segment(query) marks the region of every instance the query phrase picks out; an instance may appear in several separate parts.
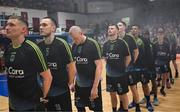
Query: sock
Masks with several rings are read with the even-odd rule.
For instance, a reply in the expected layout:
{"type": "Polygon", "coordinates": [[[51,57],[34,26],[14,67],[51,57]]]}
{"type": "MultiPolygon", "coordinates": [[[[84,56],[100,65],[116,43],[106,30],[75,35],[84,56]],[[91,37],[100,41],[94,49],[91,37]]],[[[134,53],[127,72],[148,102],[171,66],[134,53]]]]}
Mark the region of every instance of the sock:
{"type": "Polygon", "coordinates": [[[158,96],[154,94],[154,99],[158,98],[156,97],[158,96]]]}
{"type": "Polygon", "coordinates": [[[124,109],[123,106],[123,102],[121,100],[120,102],[120,109],[124,109]]]}
{"type": "Polygon", "coordinates": [[[178,73],[178,70],[176,68],[176,73],[178,73]]]}
{"type": "Polygon", "coordinates": [[[121,100],[120,102],[120,106],[121,106],[123,102],[121,100]]]}
{"type": "Polygon", "coordinates": [[[136,108],[139,107],[139,103],[136,103],[136,108]]]}
{"type": "Polygon", "coordinates": [[[140,111],[140,108],[139,103],[136,103],[136,111],[140,111]]]}
{"type": "Polygon", "coordinates": [[[170,67],[169,69],[169,74],[170,72],[169,76],[172,80],[172,72],[170,67]]]}
{"type": "Polygon", "coordinates": [[[162,85],[161,90],[164,90],[165,87],[163,86],[162,85]]]}
{"type": "Polygon", "coordinates": [[[145,97],[148,104],[150,101],[150,96],[149,95],[147,96],[146,94],[145,97]]]}
{"type": "Polygon", "coordinates": [[[112,107],[113,112],[116,112],[117,111],[117,107],[112,107]]]}
{"type": "Polygon", "coordinates": [[[123,112],[128,112],[128,109],[123,109],[123,112]]]}

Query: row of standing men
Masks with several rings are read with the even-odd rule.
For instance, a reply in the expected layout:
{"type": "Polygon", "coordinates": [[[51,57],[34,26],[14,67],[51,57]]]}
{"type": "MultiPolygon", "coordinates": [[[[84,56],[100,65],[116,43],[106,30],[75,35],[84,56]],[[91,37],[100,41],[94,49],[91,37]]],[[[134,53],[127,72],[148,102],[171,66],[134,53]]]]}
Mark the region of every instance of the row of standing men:
{"type": "Polygon", "coordinates": [[[104,60],[106,63],[106,90],[110,92],[112,107],[112,111],[128,111],[128,108],[136,107],[136,111],[140,111],[138,91],[136,87],[138,82],[141,82],[147,105],[148,112],[155,110],[150,102],[150,92],[148,84],[149,80],[151,80],[153,85],[154,99],[154,104],[158,106],[156,79],[156,73],[161,74],[162,80],[161,94],[165,95],[164,87],[167,82],[169,67],[170,53],[169,44],[164,41],[163,29],[159,29],[158,41],[152,45],[148,39],[139,36],[140,28],[137,24],[132,26],[131,35],[125,32],[126,24],[121,21],[117,25],[113,24],[108,26],[108,39],[103,46],[103,48],[94,40],[85,36],[82,30],[79,26],[72,26],[69,31],[73,41],[72,49],[66,41],[55,36],[56,27],[56,21],[50,17],[44,17],[40,23],[40,33],[45,39],[37,45],[33,42],[25,38],[27,34],[28,23],[20,17],[12,16],[8,19],[5,29],[5,36],[12,40],[12,45],[4,52],[6,70],[8,78],[9,102],[9,107],[10,111],[17,110],[31,110],[35,111],[39,110],[56,111],[72,111],[70,91],[75,92],[75,105],[78,111],[85,111],[85,107],[88,106],[90,110],[97,111],[102,111],[101,78],[104,60]],[[133,93],[133,102],[129,104],[127,93],[129,92],[128,85],[133,93]],[[117,110],[117,99],[116,95],[118,95],[120,99],[120,106],[117,110]]]}

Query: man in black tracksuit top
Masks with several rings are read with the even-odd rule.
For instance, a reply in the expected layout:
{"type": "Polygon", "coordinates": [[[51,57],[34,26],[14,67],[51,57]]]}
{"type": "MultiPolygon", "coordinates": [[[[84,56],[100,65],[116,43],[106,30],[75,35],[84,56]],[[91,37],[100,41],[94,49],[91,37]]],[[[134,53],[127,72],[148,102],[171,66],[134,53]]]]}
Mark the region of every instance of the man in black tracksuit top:
{"type": "MultiPolygon", "coordinates": [[[[118,26],[116,25],[110,25],[108,28],[108,41],[106,42],[105,43],[103,47],[103,57],[105,58],[106,64],[106,89],[109,93],[110,92],[111,99],[113,99],[114,95],[118,95],[122,102],[121,102],[123,106],[123,110],[121,111],[127,111],[128,109],[128,98],[127,94],[129,90],[128,89],[128,76],[125,72],[127,71],[125,71],[131,60],[131,58],[128,46],[126,42],[123,39],[119,38],[118,37],[118,26]]],[[[111,100],[112,102],[112,110],[115,111],[116,111],[117,103],[113,102],[113,100],[111,100]]]]}
{"type": "MultiPolygon", "coordinates": [[[[173,66],[175,69],[175,78],[178,78],[178,73],[176,60],[176,56],[177,50],[176,52],[177,46],[177,41],[176,36],[172,33],[174,32],[169,32],[171,31],[167,32],[166,31],[166,35],[165,40],[169,43],[170,47],[170,60],[168,61],[172,61],[173,66]]],[[[170,64],[169,62],[168,68],[169,70],[167,78],[167,82],[166,85],[169,90],[171,88],[171,84],[174,84],[174,80],[170,65],[170,64]]]]}
{"type": "MultiPolygon", "coordinates": [[[[131,56],[131,61],[127,69],[127,72],[129,80],[128,80],[130,87],[133,97],[133,101],[135,102],[129,104],[129,108],[131,108],[136,107],[136,111],[140,111],[139,101],[139,97],[138,92],[136,86],[136,85],[139,81],[138,75],[134,74],[134,63],[136,62],[139,52],[138,48],[137,47],[136,41],[134,39],[132,35],[126,33],[125,31],[126,27],[126,23],[122,21],[118,22],[117,24],[119,28],[119,36],[118,34],[119,38],[120,38],[124,40],[125,40],[129,47],[129,49],[131,56]]],[[[120,111],[122,106],[120,102],[120,111]]],[[[115,98],[114,100],[116,101],[115,98]]]]}
{"type": "Polygon", "coordinates": [[[48,101],[44,98],[46,98],[51,84],[52,77],[50,71],[47,66],[47,64],[43,55],[43,54],[40,49],[36,44],[29,40],[26,40],[25,38],[27,31],[28,24],[21,18],[16,16],[11,16],[8,20],[5,29],[7,30],[7,34],[6,36],[12,40],[12,44],[5,52],[5,62],[6,70],[8,78],[9,106],[9,110],[12,111],[42,111],[44,110],[40,102],[41,101],[45,103],[48,101]],[[38,83],[37,77],[40,75],[43,78],[42,89],[38,83]]]}
{"type": "Polygon", "coordinates": [[[150,92],[148,84],[149,80],[149,78],[147,72],[148,67],[147,64],[146,57],[150,52],[150,44],[147,39],[141,36],[140,35],[140,27],[137,25],[133,25],[131,28],[131,32],[134,37],[134,39],[135,39],[138,46],[139,51],[139,55],[137,60],[135,64],[135,72],[138,76],[139,74],[139,80],[141,81],[144,94],[147,102],[146,106],[148,110],[148,111],[152,111],[154,110],[150,102],[150,92]]]}
{"type": "Polygon", "coordinates": [[[166,94],[164,90],[165,86],[167,82],[167,78],[169,70],[168,65],[169,67],[170,57],[170,47],[169,42],[165,40],[165,34],[164,29],[160,28],[159,27],[157,35],[158,39],[159,40],[155,43],[154,48],[155,62],[157,75],[158,73],[162,78],[162,86],[160,90],[161,93],[164,97],[166,94]]]}
{"type": "Polygon", "coordinates": [[[102,67],[101,50],[99,44],[94,40],[85,36],[82,32],[81,28],[78,26],[72,26],[69,31],[70,34],[74,42],[73,46],[72,47],[72,51],[74,58],[76,62],[77,73],[76,76],[75,95],[75,105],[78,111],[85,111],[85,107],[88,106],[90,110],[97,111],[102,111],[102,106],[101,87],[101,83],[100,83],[102,71],[102,67]]]}
{"type": "MultiPolygon", "coordinates": [[[[148,46],[146,48],[146,59],[145,59],[147,67],[147,71],[146,73],[151,81],[152,86],[152,90],[151,90],[150,94],[154,94],[153,105],[158,106],[159,104],[159,102],[157,96],[157,90],[156,77],[157,77],[155,69],[155,63],[154,48],[154,43],[152,42],[150,42],[150,35],[148,31],[144,32],[144,33],[143,37],[147,39],[148,46]]],[[[144,98],[139,102],[142,104],[146,102],[146,98],[144,98]]]]}
{"type": "Polygon", "coordinates": [[[49,102],[47,104],[47,110],[50,111],[72,111],[72,107],[69,86],[71,90],[74,86],[75,68],[75,63],[72,56],[70,47],[66,41],[60,38],[56,37],[54,35],[56,27],[56,23],[53,19],[49,17],[46,17],[42,19],[40,23],[40,33],[45,39],[45,40],[39,43],[40,48],[41,48],[45,55],[47,59],[49,68],[50,68],[53,78],[52,84],[48,95],[49,102]]]}

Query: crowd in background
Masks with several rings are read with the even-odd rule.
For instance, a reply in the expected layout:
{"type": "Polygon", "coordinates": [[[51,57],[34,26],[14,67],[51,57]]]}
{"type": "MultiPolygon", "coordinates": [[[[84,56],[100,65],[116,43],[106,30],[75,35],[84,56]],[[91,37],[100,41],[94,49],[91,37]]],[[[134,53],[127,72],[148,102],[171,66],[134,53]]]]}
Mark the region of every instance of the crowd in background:
{"type": "MultiPolygon", "coordinates": [[[[154,20],[148,23],[144,24],[141,25],[141,33],[142,35],[147,32],[150,34],[150,37],[149,37],[152,42],[157,36],[157,29],[161,27],[161,28],[165,29],[166,37],[170,39],[175,38],[176,42],[177,48],[176,47],[178,54],[180,51],[180,21],[178,20],[174,20],[168,19],[170,20],[164,20],[164,18],[160,17],[156,17],[158,18],[154,18],[154,20]]],[[[107,37],[107,29],[108,23],[105,23],[102,25],[94,28],[94,33],[93,31],[94,37],[100,44],[102,44],[107,40],[106,35],[107,37]]],[[[127,28],[127,32],[130,32],[129,28],[127,28]]],[[[130,27],[129,25],[128,27],[130,27]]]]}

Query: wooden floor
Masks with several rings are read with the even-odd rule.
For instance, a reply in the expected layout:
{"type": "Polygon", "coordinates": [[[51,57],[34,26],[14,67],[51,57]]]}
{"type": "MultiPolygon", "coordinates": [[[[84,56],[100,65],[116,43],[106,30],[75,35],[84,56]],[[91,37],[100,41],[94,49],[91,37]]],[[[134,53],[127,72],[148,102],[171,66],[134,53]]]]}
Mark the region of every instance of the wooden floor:
{"type": "Polygon", "coordinates": [[[6,112],[4,111],[8,111],[8,98],[6,97],[0,96],[0,112],[2,111],[6,112]]]}
{"type": "MultiPolygon", "coordinates": [[[[180,78],[176,79],[175,80],[175,84],[171,86],[173,87],[170,89],[166,89],[167,94],[166,97],[162,96],[159,92],[159,87],[158,90],[158,98],[160,103],[159,106],[154,106],[155,112],[180,112],[180,105],[179,107],[180,103],[180,78]]],[[[105,91],[105,71],[102,72],[104,72],[103,75],[102,87],[103,109],[105,112],[109,112],[113,111],[111,109],[111,103],[109,94],[105,91]]],[[[139,83],[138,86],[138,88],[140,99],[144,97],[141,86],[141,83],[139,83]]],[[[141,108],[142,112],[148,112],[146,108],[145,109],[145,104],[140,106],[143,108],[141,108]]],[[[133,101],[132,100],[132,96],[130,91],[128,94],[129,98],[129,102],[133,101]]],[[[180,71],[180,60],[177,61],[178,65],[178,71],[180,71]]],[[[135,112],[135,111],[134,107],[133,109],[130,109],[129,112],[135,112]]],[[[76,112],[77,111],[75,107],[73,105],[73,108],[74,112],[76,112]]],[[[173,75],[174,73],[174,68],[172,67],[173,75]]],[[[151,98],[151,102],[153,99],[153,95],[151,98]]],[[[150,83],[149,85],[151,86],[150,83]]],[[[89,112],[88,108],[87,109],[89,112]]],[[[172,66],[172,63],[171,64],[172,66]]]]}
{"type": "MultiPolygon", "coordinates": [[[[166,89],[167,95],[166,97],[161,96],[158,90],[158,94],[159,102],[160,102],[159,106],[154,106],[155,110],[155,112],[180,112],[180,78],[177,79],[175,79],[175,84],[171,86],[173,87],[170,89],[166,89]]],[[[104,70],[102,85],[103,104],[103,110],[106,112],[110,112],[111,110],[110,96],[109,95],[105,90],[105,72],[104,70]]],[[[0,112],[3,111],[8,111],[8,99],[9,98],[0,96],[0,112]]],[[[143,93],[141,88],[141,84],[139,82],[138,87],[139,93],[141,98],[143,97],[143,93]]],[[[147,112],[147,108],[146,110],[145,105],[141,105],[142,109],[142,112],[147,112]]],[[[131,92],[128,93],[129,99],[129,101],[132,101],[132,97],[131,92]]],[[[72,100],[73,106],[73,111],[76,112],[76,109],[74,105],[74,103],[72,100]]],[[[180,61],[177,61],[179,70],[180,72],[180,61]]],[[[130,112],[134,112],[134,109],[131,109],[130,112]]],[[[74,99],[73,94],[72,95],[72,99],[74,99]]],[[[174,74],[174,69],[173,72],[174,74]]],[[[87,110],[89,111],[88,108],[87,110]]],[[[152,101],[152,98],[151,99],[152,101]]]]}

